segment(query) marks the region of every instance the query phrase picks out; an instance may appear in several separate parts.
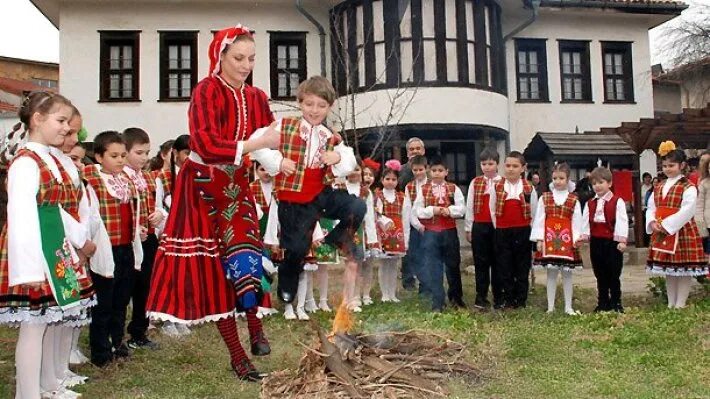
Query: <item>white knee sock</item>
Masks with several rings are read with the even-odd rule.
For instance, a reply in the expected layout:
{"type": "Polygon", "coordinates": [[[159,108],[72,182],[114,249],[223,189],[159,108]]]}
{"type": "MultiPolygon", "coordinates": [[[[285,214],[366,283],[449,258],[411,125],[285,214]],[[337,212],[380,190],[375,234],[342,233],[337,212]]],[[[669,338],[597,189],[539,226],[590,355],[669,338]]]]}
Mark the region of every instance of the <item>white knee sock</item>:
{"type": "Polygon", "coordinates": [[[388,269],[389,279],[389,283],[391,298],[397,299],[397,295],[398,277],[397,272],[399,269],[399,265],[400,259],[394,258],[389,262],[388,269]]]}
{"type": "Polygon", "coordinates": [[[307,294],[308,282],[308,273],[310,273],[306,271],[302,271],[299,277],[299,281],[297,291],[297,308],[304,308],[307,294]]]}
{"type": "Polygon", "coordinates": [[[324,265],[319,265],[318,270],[316,274],[318,285],[319,295],[320,301],[324,301],[327,302],[328,298],[328,267],[324,265]]]}
{"type": "Polygon", "coordinates": [[[60,326],[56,325],[49,325],[45,332],[42,344],[42,358],[40,380],[40,385],[43,391],[54,391],[58,390],[61,384],[61,379],[56,375],[55,368],[55,347],[58,341],[59,329],[60,326]]]}
{"type": "Polygon", "coordinates": [[[689,295],[692,278],[691,276],[681,276],[677,278],[677,296],[675,306],[678,309],[686,307],[686,302],[689,295]]]}
{"type": "Polygon", "coordinates": [[[555,268],[546,268],[547,276],[547,295],[548,307],[547,311],[550,312],[554,311],[557,285],[557,277],[559,273],[559,270],[555,268]]]}
{"type": "Polygon", "coordinates": [[[378,271],[378,282],[380,287],[381,293],[381,297],[382,301],[386,301],[391,299],[390,295],[389,284],[389,277],[387,267],[387,261],[383,260],[380,264],[378,271]]]}
{"type": "Polygon", "coordinates": [[[572,270],[562,270],[563,286],[564,297],[565,307],[565,312],[570,313],[574,312],[572,305],[573,293],[572,274],[572,270]]]}
{"type": "Polygon", "coordinates": [[[21,323],[15,354],[16,372],[16,399],[36,399],[40,397],[40,379],[42,359],[42,343],[47,324],[37,324],[21,323]]]}
{"type": "Polygon", "coordinates": [[[307,275],[307,284],[306,301],[313,301],[314,299],[314,291],[313,276],[314,272],[310,271],[309,271],[307,275]]]}
{"type": "Polygon", "coordinates": [[[60,325],[55,333],[55,340],[56,340],[54,349],[55,365],[55,374],[60,380],[64,380],[70,371],[69,368],[69,358],[71,352],[74,328],[70,326],[60,325]]]}
{"type": "Polygon", "coordinates": [[[668,301],[668,309],[672,309],[676,307],[676,303],[678,290],[678,278],[680,277],[668,275],[666,277],[666,286],[668,301]]]}

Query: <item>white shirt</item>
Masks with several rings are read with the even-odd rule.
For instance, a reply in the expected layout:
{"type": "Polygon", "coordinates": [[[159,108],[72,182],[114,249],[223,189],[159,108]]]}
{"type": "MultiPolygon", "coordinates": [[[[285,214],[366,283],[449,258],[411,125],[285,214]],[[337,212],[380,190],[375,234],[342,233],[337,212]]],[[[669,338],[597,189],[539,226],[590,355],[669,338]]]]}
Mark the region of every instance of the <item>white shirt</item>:
{"type": "MultiPolygon", "coordinates": [[[[615,212],[614,241],[625,243],[627,242],[629,225],[625,202],[620,198],[618,198],[615,212]]],[[[586,239],[590,236],[589,207],[589,203],[592,201],[598,201],[596,210],[602,209],[602,222],[606,222],[605,216],[603,215],[604,201],[597,195],[585,204],[582,216],[582,238],[586,239]]],[[[595,212],[595,221],[598,220],[598,212],[595,212]]],[[[605,194],[607,200],[611,198],[605,194]]]]}
{"type": "MultiPolygon", "coordinates": [[[[678,232],[682,227],[693,219],[695,212],[697,197],[698,193],[696,187],[692,186],[685,189],[682,196],[681,205],[680,209],[672,215],[667,217],[662,221],[661,225],[668,233],[672,235],[678,232]]],[[[646,217],[646,229],[647,233],[652,234],[651,223],[656,220],[656,212],[655,195],[652,194],[649,199],[646,217]]],[[[667,179],[664,183],[662,190],[663,199],[665,198],[673,185],[677,183],[683,176],[680,175],[675,177],[667,179]]]]}
{"type": "MultiPolygon", "coordinates": [[[[454,204],[448,206],[451,218],[462,218],[465,214],[465,199],[461,190],[455,185],[454,200],[454,204]]],[[[413,206],[415,217],[419,219],[430,219],[434,217],[434,206],[424,206],[424,200],[423,195],[418,194],[413,206]]],[[[436,184],[432,183],[432,190],[435,190],[440,187],[445,187],[447,183],[445,182],[441,184],[436,184]]]]}
{"type": "MultiPolygon", "coordinates": [[[[523,192],[523,183],[521,178],[515,183],[510,183],[510,181],[506,179],[504,186],[504,192],[507,193],[506,201],[513,200],[520,200],[520,196],[523,192]]],[[[497,195],[495,188],[491,190],[489,203],[489,207],[491,214],[491,216],[494,226],[496,226],[496,209],[497,195]]],[[[535,220],[535,212],[537,211],[538,195],[535,189],[533,187],[530,197],[530,207],[532,220],[535,220]]]]}
{"type": "MultiPolygon", "coordinates": [[[[40,181],[40,169],[36,162],[28,157],[22,157],[15,160],[11,165],[8,171],[7,189],[8,193],[7,215],[8,237],[8,277],[10,286],[31,283],[45,282],[45,271],[48,266],[43,253],[36,196],[39,191],[40,181]]],[[[84,246],[88,238],[87,228],[60,207],[60,213],[67,238],[73,247],[80,248],[84,246]]],[[[50,148],[41,144],[33,142],[28,142],[25,147],[35,153],[46,163],[54,178],[59,182],[63,181],[57,165],[50,155],[50,148]]]]}
{"type": "MultiPolygon", "coordinates": [[[[475,217],[473,210],[474,192],[474,186],[473,179],[469,185],[466,201],[465,229],[466,232],[471,232],[475,217]]],[[[490,195],[493,190],[494,192],[495,184],[502,178],[497,175],[492,178],[488,178],[484,176],[486,182],[486,186],[484,192],[490,195]]],[[[482,204],[482,206],[486,206],[486,204],[482,204]]]]}
{"type": "MultiPolygon", "coordinates": [[[[322,125],[311,126],[305,119],[301,119],[301,137],[306,143],[305,160],[306,164],[306,168],[319,168],[323,166],[320,157],[320,152],[325,149],[328,141],[333,135],[329,129],[322,125]]],[[[260,149],[250,153],[251,159],[260,163],[271,176],[277,175],[280,171],[281,163],[284,158],[280,151],[271,149],[260,149]]],[[[337,177],[344,177],[351,173],[357,165],[353,149],[341,142],[332,149],[342,157],[337,164],[332,165],[333,174],[337,177]]],[[[270,127],[265,127],[256,130],[249,139],[255,139],[261,137],[270,127]]],[[[274,128],[281,131],[282,120],[279,120],[274,128]]]]}
{"type": "MultiPolygon", "coordinates": [[[[530,238],[532,242],[544,241],[545,231],[545,224],[546,214],[544,201],[538,201],[537,208],[533,222],[530,238]]],[[[579,201],[575,201],[574,209],[572,219],[572,236],[573,242],[577,242],[581,236],[582,220],[582,211],[579,201]]],[[[555,190],[552,191],[554,203],[559,206],[563,205],[567,200],[569,194],[569,190],[555,190]]]]}
{"type": "MultiPolygon", "coordinates": [[[[260,184],[259,185],[263,195],[268,208],[270,206],[272,201],[273,187],[273,181],[267,182],[263,182],[265,181],[258,180],[260,184]]],[[[255,203],[257,214],[257,219],[261,219],[264,214],[263,210],[260,204],[255,203]]]]}

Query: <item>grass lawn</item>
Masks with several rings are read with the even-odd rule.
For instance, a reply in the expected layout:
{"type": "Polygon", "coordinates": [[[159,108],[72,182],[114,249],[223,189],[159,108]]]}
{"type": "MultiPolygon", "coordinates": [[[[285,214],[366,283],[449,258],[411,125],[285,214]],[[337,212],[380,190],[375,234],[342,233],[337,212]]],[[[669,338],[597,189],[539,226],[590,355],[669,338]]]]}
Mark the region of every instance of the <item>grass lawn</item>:
{"type": "MultiPolygon", "coordinates": [[[[681,311],[668,311],[659,299],[647,297],[625,297],[626,314],[590,314],[595,305],[595,292],[578,288],[575,292],[575,307],[585,313],[576,317],[565,316],[560,312],[550,315],[544,313],[545,289],[537,286],[526,309],[502,314],[449,311],[440,315],[433,315],[409,293],[401,293],[402,304],[374,304],[358,316],[357,329],[367,331],[420,328],[469,344],[472,362],[484,371],[482,378],[476,381],[453,380],[450,386],[453,398],[710,398],[710,393],[710,297],[691,296],[689,308],[681,311]]],[[[85,365],[78,372],[91,377],[89,384],[76,389],[89,398],[258,398],[259,386],[252,383],[241,383],[233,377],[225,348],[215,327],[208,325],[194,329],[193,335],[178,341],[156,333],[155,339],[163,346],[158,352],[136,351],[130,361],[113,365],[104,371],[85,365]]],[[[270,371],[296,367],[303,351],[301,343],[312,344],[314,337],[306,322],[287,322],[278,315],[266,320],[266,330],[272,344],[273,354],[255,361],[259,370],[270,371]]],[[[14,391],[14,353],[16,330],[0,327],[0,398],[11,398],[14,391]]],[[[330,326],[332,315],[319,314],[318,319],[323,326],[330,326]]],[[[472,289],[469,275],[465,289],[467,299],[472,302],[472,289]]],[[[88,355],[87,333],[83,333],[82,343],[88,355]]],[[[244,341],[248,341],[246,329],[242,328],[240,333],[244,341]]]]}

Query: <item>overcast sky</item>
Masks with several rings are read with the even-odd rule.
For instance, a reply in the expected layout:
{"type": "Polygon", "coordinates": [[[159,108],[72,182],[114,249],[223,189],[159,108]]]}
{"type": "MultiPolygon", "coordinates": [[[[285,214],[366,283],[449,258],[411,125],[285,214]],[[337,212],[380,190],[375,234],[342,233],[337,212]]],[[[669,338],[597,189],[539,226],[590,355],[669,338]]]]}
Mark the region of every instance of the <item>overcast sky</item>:
{"type": "MultiPolygon", "coordinates": [[[[0,0],[0,38],[0,55],[21,58],[53,62],[59,62],[59,37],[57,29],[35,8],[29,0],[0,0]]],[[[660,49],[663,41],[658,38],[662,36],[664,25],[651,30],[652,63],[665,62],[665,58],[660,49]]],[[[682,18],[693,18],[696,14],[693,9],[694,4],[710,4],[710,0],[688,0],[691,7],[684,12],[682,18]]],[[[682,22],[679,17],[670,22],[670,24],[682,22]]]]}

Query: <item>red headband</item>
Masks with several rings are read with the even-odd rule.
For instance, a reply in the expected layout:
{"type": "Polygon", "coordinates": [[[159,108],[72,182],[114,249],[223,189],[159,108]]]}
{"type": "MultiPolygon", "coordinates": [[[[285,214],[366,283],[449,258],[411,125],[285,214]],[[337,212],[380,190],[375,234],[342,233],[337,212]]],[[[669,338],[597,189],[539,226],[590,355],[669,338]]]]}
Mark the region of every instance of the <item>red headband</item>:
{"type": "Polygon", "coordinates": [[[221,55],[226,47],[234,42],[239,36],[246,35],[250,37],[252,36],[250,29],[239,24],[237,26],[230,28],[223,29],[215,33],[212,41],[209,47],[209,53],[210,67],[209,71],[210,76],[216,76],[220,71],[220,67],[221,55]]]}
{"type": "Polygon", "coordinates": [[[362,161],[363,166],[371,169],[376,172],[378,172],[380,168],[381,164],[377,162],[370,158],[367,158],[362,161]]]}

